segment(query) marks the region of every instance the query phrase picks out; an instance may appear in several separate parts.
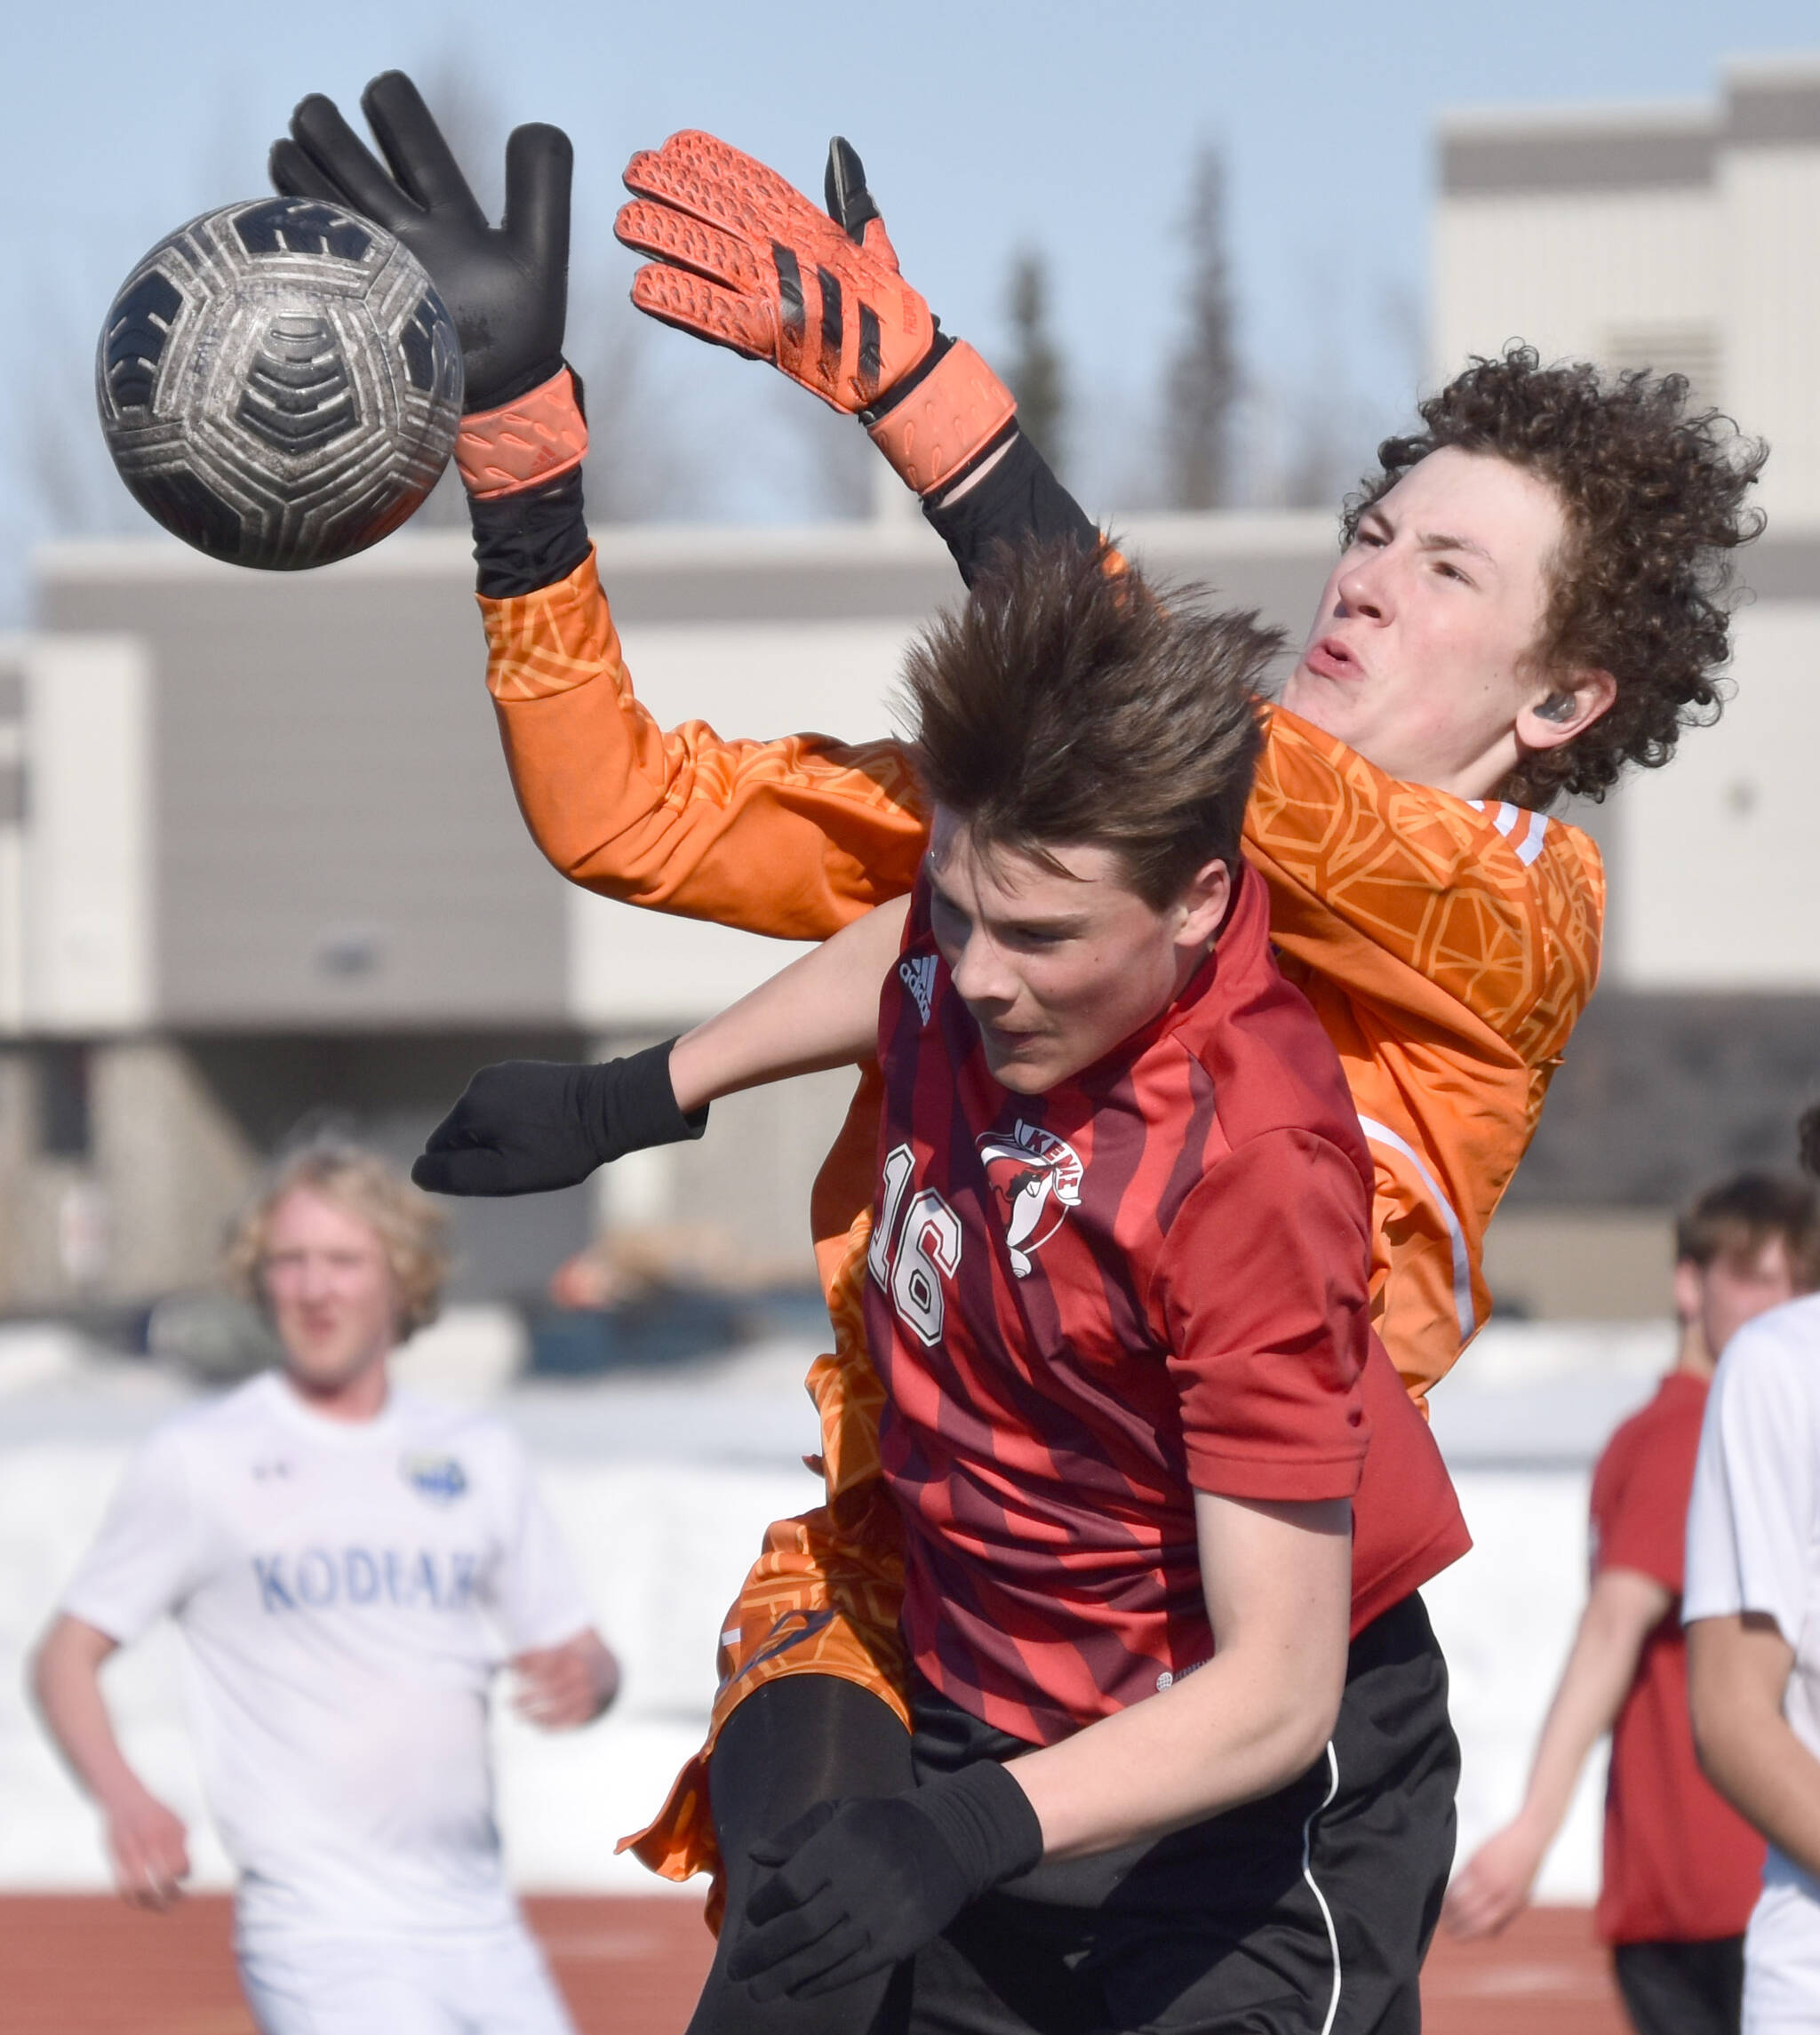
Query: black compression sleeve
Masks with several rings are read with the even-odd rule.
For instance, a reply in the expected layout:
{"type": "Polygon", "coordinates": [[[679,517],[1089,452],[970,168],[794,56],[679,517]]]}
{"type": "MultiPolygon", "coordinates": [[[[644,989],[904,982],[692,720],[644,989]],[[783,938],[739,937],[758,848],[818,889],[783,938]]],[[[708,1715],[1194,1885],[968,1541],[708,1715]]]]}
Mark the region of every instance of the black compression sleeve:
{"type": "MultiPolygon", "coordinates": [[[[1036,541],[1072,540],[1087,549],[1098,544],[1099,533],[1026,436],[1014,435],[1004,454],[978,483],[948,506],[924,505],[924,515],[951,551],[965,583],[973,584],[997,548],[1036,541]]],[[[480,593],[494,599],[526,594],[568,576],[587,555],[589,542],[584,518],[579,470],[537,488],[488,500],[470,500],[480,593]]]]}
{"type": "Polygon", "coordinates": [[[948,507],[923,504],[924,515],[947,546],[966,584],[972,585],[1000,547],[1015,547],[1030,541],[1050,542],[1070,539],[1089,550],[1099,544],[1098,531],[1026,436],[1019,431],[992,470],[948,507]]]}
{"type": "Polygon", "coordinates": [[[526,595],[564,579],[586,558],[590,542],[585,523],[580,469],[577,468],[554,480],[514,494],[485,499],[469,499],[479,593],[491,599],[526,595]]]}
{"type": "Polygon", "coordinates": [[[801,2001],[786,1997],[760,2004],[725,1969],[746,1935],[746,1909],[761,1871],[749,1848],[826,1800],[907,1794],[915,1785],[909,1734],[882,1698],[834,1676],[805,1672],[764,1683],[733,1711],[717,1739],[708,1770],[712,1815],[726,1876],[725,1912],[716,1957],[686,2035],[884,2035],[906,2025],[906,2003],[893,1992],[892,1974],[883,1971],[826,1997],[801,2001]]]}

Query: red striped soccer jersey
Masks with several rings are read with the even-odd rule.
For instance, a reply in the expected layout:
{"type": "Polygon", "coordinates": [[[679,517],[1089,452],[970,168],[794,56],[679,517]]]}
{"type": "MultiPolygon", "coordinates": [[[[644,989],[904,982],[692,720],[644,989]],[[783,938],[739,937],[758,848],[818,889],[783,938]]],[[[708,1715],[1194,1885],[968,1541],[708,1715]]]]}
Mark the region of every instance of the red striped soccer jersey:
{"type": "Polygon", "coordinates": [[[1215,952],[1169,1010],[1088,1071],[1038,1097],[1011,1094],[989,1076],[976,1027],[936,950],[922,882],[880,1014],[886,1097],[867,1292],[868,1339],[886,1389],[882,1463],[908,1529],[905,1632],[919,1670],[945,1694],[1001,1730],[1046,1744],[1167,1686],[1212,1652],[1196,1540],[1193,1492],[1264,1500],[1354,1499],[1354,1632],[1465,1550],[1466,1532],[1438,1451],[1369,1328],[1371,1163],[1336,1054],[1306,1002],[1279,973],[1269,944],[1267,893],[1249,869],[1215,952]]]}

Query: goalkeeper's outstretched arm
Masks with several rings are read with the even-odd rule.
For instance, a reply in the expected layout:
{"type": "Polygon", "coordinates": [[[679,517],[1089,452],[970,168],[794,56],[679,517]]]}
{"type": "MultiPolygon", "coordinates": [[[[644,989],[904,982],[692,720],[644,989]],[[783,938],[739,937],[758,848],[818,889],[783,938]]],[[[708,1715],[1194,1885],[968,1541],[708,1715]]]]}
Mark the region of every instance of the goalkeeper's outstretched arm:
{"type": "MultiPolygon", "coordinates": [[[[870,906],[908,890],[925,836],[913,775],[893,742],[847,746],[818,737],[730,741],[698,722],[662,731],[637,702],[591,561],[579,467],[587,440],[579,384],[563,362],[568,251],[570,144],[552,127],[519,129],[508,150],[506,217],[491,225],[414,86],[394,72],[374,81],[362,99],[379,152],[370,150],[326,99],[304,100],[270,161],[280,190],[343,202],[386,224],[422,258],[462,333],[468,408],[457,453],[470,501],[493,695],[519,802],[539,848],[571,881],[632,903],[788,938],[823,938],[870,906]]],[[[925,512],[971,581],[999,544],[1069,534],[1090,545],[1097,534],[1019,431],[985,363],[938,333],[919,295],[897,279],[898,337],[881,337],[871,422],[874,439],[922,495],[925,512]]],[[[759,166],[715,143],[721,164],[746,164],[858,262],[896,267],[857,158],[841,144],[831,153],[829,211],[822,214],[759,166]]],[[[840,357],[863,384],[870,372],[863,293],[847,299],[840,357]]],[[[833,296],[818,299],[817,331],[826,335],[833,296]]]]}

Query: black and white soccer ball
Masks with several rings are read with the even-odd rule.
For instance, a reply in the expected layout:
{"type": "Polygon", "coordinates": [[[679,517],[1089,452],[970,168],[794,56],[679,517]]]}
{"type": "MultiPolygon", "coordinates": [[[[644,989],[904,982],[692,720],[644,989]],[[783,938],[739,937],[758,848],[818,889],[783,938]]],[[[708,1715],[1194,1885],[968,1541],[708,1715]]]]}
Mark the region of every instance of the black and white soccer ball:
{"type": "Polygon", "coordinates": [[[331,563],[369,547],[404,523],[433,487],[451,452],[462,408],[462,356],[452,322],[420,263],[399,241],[369,221],[328,203],[274,196],[228,205],[201,216],[158,243],[137,264],[109,308],[97,354],[97,395],[107,445],[124,483],[156,522],[212,557],[251,567],[292,571],[331,563]]]}

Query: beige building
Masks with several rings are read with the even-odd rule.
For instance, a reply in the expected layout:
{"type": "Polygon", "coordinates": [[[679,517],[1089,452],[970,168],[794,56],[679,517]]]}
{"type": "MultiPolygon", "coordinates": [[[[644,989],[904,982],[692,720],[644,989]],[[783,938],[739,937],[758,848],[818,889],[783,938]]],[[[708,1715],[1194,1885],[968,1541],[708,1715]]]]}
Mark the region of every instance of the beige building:
{"type": "Polygon", "coordinates": [[[1546,354],[1688,374],[1702,399],[1722,407],[1772,448],[1758,495],[1769,527],[1744,569],[1760,598],[1738,622],[1738,692],[1718,730],[1688,745],[1672,770],[1637,778],[1611,805],[1610,850],[1626,875],[1608,946],[1609,979],[1629,987],[1685,991],[1820,989],[1820,810],[1807,770],[1820,734],[1820,377],[1812,336],[1820,331],[1820,59],[1731,66],[1712,103],[1457,116],[1442,124],[1433,244],[1433,374],[1521,335],[1546,354]]]}
{"type": "Polygon", "coordinates": [[[1444,373],[1465,355],[1521,335],[1546,352],[1687,374],[1702,395],[1728,409],[1776,448],[1762,489],[1763,506],[1780,523],[1820,521],[1820,390],[1810,341],[1820,311],[1820,56],[1728,64],[1711,101],[1461,113],[1441,122],[1433,252],[1432,370],[1444,373]]]}
{"type": "Polygon", "coordinates": [[[1749,1160],[1790,1162],[1787,1121],[1796,1102],[1820,1091],[1820,806],[1808,773],[1820,723],[1820,381],[1812,341],[1820,326],[1820,56],[1728,65],[1711,100],[1688,103],[1464,112],[1441,122],[1433,234],[1432,374],[1521,336],[1547,355],[1687,374],[1700,399],[1725,409],[1772,448],[1758,496],[1769,524],[1742,565],[1755,597],[1736,622],[1736,693],[1718,727],[1688,740],[1672,768],[1631,779],[1597,821],[1614,880],[1604,984],[1558,1087],[1545,1134],[1501,1220],[1491,1256],[1495,1279],[1540,1304],[1619,1308],[1665,1247],[1666,1220],[1648,1205],[1672,1200],[1707,1170],[1749,1160]],[[1612,1213],[1589,1227],[1586,1199],[1612,1213]]]}

